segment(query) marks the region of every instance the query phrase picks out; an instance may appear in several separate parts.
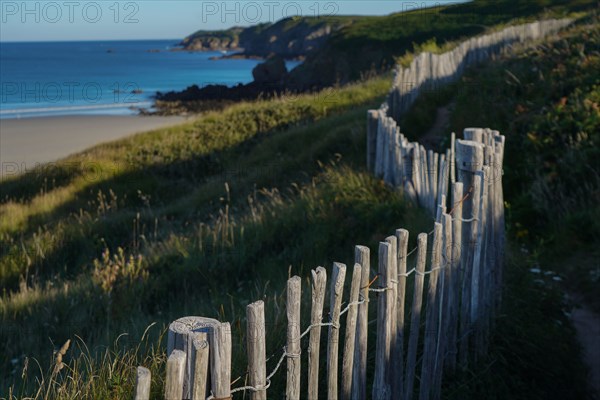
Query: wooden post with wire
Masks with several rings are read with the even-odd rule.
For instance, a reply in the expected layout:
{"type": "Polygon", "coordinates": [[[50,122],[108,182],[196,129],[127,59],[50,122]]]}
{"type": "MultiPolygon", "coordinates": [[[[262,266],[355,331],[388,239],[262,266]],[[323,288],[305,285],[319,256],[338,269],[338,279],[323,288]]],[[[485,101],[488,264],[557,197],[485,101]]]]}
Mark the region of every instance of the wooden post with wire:
{"type": "Polygon", "coordinates": [[[287,365],[286,398],[290,400],[300,400],[301,366],[301,350],[300,341],[301,329],[300,325],[301,289],[301,277],[295,276],[288,280],[287,285],[287,300],[286,304],[288,325],[287,334],[287,343],[286,347],[287,365]]]}
{"type": "Polygon", "coordinates": [[[346,269],[346,265],[336,262],[333,266],[332,276],[330,286],[330,302],[331,324],[329,328],[327,355],[327,370],[328,400],[338,400],[338,359],[340,320],[340,316],[346,269]]]}
{"type": "Polygon", "coordinates": [[[423,289],[427,250],[427,242],[428,236],[425,232],[418,235],[417,265],[415,272],[415,283],[413,295],[412,310],[407,358],[406,363],[406,370],[404,382],[404,400],[411,400],[413,396],[414,381],[415,377],[417,349],[419,335],[423,289]]]}
{"type": "Polygon", "coordinates": [[[438,331],[440,329],[438,317],[440,309],[440,305],[438,289],[438,278],[440,274],[441,262],[441,253],[443,241],[442,234],[442,224],[436,222],[435,224],[432,251],[430,265],[426,309],[426,320],[424,336],[423,357],[421,367],[419,399],[428,399],[435,379],[434,375],[435,365],[435,354],[438,331]]]}
{"type": "Polygon", "coordinates": [[[391,389],[389,379],[389,366],[392,342],[391,325],[391,301],[395,301],[390,294],[390,286],[393,273],[393,245],[387,241],[379,243],[378,265],[379,289],[383,291],[379,296],[378,300],[377,317],[377,335],[375,361],[375,374],[373,388],[372,398],[385,400],[391,398],[391,389]]]}
{"type": "Polygon", "coordinates": [[[358,307],[356,340],[354,361],[353,370],[352,395],[353,400],[365,399],[367,395],[366,391],[367,353],[368,329],[369,293],[370,271],[370,249],[365,246],[355,246],[355,263],[361,265],[360,298],[365,301],[358,307]]]}
{"type": "Polygon", "coordinates": [[[319,360],[320,346],[321,328],[320,324],[323,318],[323,310],[325,297],[327,276],[326,270],[321,266],[311,271],[312,281],[312,292],[311,323],[312,327],[310,333],[308,353],[308,398],[313,399],[318,399],[319,373],[319,360]]]}
{"type": "Polygon", "coordinates": [[[265,323],[264,302],[260,300],[247,306],[247,341],[248,363],[248,373],[250,386],[254,387],[256,390],[251,393],[251,400],[266,400],[266,387],[267,383],[266,378],[266,355],[265,332],[265,323]]]}
{"type": "Polygon", "coordinates": [[[356,324],[357,320],[361,275],[361,264],[355,263],[352,276],[346,323],[346,329],[343,353],[342,368],[342,380],[341,378],[342,389],[340,398],[343,400],[350,400],[351,398],[354,358],[355,354],[356,334],[356,324]]]}

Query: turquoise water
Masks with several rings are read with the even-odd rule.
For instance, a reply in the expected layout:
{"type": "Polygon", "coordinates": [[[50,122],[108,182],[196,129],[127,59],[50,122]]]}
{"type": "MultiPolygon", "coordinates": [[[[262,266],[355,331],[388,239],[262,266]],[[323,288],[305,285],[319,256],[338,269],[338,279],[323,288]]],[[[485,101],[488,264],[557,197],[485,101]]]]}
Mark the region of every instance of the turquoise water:
{"type": "MultiPolygon", "coordinates": [[[[223,84],[231,86],[252,81],[252,69],[261,61],[255,60],[210,60],[211,57],[223,55],[219,52],[199,52],[171,51],[178,40],[136,41],[50,42],[24,43],[0,43],[0,118],[77,114],[134,114],[137,108],[149,108],[153,97],[157,91],[181,90],[191,85],[223,84]]],[[[298,62],[288,62],[288,69],[295,67],[298,62]]]]}

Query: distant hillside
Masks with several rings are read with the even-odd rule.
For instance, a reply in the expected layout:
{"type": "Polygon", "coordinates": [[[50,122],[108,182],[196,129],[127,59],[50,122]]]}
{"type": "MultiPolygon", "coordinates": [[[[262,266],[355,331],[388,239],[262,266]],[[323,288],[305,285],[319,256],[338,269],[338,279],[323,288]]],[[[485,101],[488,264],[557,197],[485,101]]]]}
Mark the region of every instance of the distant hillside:
{"type": "Polygon", "coordinates": [[[240,51],[246,56],[266,57],[273,54],[288,58],[296,58],[305,56],[310,52],[321,47],[331,35],[341,29],[354,23],[359,17],[289,17],[272,24],[268,23],[245,28],[235,27],[220,31],[198,31],[184,39],[181,44],[186,50],[235,50],[240,51]]]}
{"type": "Polygon", "coordinates": [[[445,43],[462,40],[481,33],[500,24],[523,22],[537,19],[546,11],[549,16],[561,16],[570,12],[589,9],[598,5],[596,0],[477,0],[467,3],[436,7],[376,17],[364,17],[332,34],[325,44],[317,51],[308,54],[304,63],[290,73],[289,84],[295,87],[320,87],[357,80],[366,73],[390,70],[396,63],[398,58],[413,50],[416,46],[432,40],[441,48],[445,43]]]}
{"type": "MultiPolygon", "coordinates": [[[[307,277],[309,268],[339,260],[351,263],[354,244],[365,243],[374,258],[380,242],[399,225],[416,232],[427,232],[432,224],[428,215],[365,171],[366,111],[382,103],[392,81],[389,74],[331,90],[236,104],[220,112],[210,112],[179,126],[155,130],[98,146],[0,182],[0,393],[8,398],[132,399],[138,364],[152,370],[152,398],[164,397],[166,325],[183,315],[213,316],[222,321],[234,321],[232,332],[238,337],[247,320],[244,315],[249,299],[263,297],[266,315],[282,317],[270,326],[265,345],[277,351],[287,339],[284,284],[292,273],[307,277]],[[72,347],[58,351],[65,341],[72,347]]],[[[495,399],[560,400],[584,397],[586,375],[567,315],[570,309],[552,274],[533,273],[532,268],[560,266],[568,283],[598,298],[597,252],[600,247],[600,167],[600,94],[596,76],[600,66],[600,31],[596,22],[573,27],[555,40],[472,70],[444,92],[429,93],[412,106],[410,121],[400,121],[404,132],[417,134],[415,126],[430,130],[436,109],[453,103],[445,136],[466,126],[492,126],[507,134],[506,186],[508,257],[505,293],[487,354],[472,368],[460,370],[444,383],[443,398],[464,400],[495,399]]],[[[398,28],[390,23],[373,32],[369,26],[355,24],[355,45],[365,38],[361,31],[378,37],[373,47],[398,28]]],[[[286,374],[282,369],[270,381],[269,398],[284,398],[286,374]]],[[[247,361],[245,340],[232,340],[232,366],[247,361]]],[[[245,385],[246,367],[232,370],[236,388],[245,385]]],[[[310,283],[303,291],[303,311],[310,305],[310,283]]],[[[414,247],[417,237],[411,234],[409,248],[414,247]]],[[[332,49],[343,44],[332,37],[332,49]]],[[[321,357],[320,368],[325,369],[326,357],[321,357]]]]}
{"type": "Polygon", "coordinates": [[[198,31],[184,39],[180,44],[182,46],[186,49],[199,51],[208,50],[224,50],[239,49],[239,34],[245,30],[251,28],[233,27],[229,29],[220,31],[198,31]]]}
{"type": "Polygon", "coordinates": [[[199,31],[185,38],[181,43],[184,48],[191,50],[240,50],[244,56],[266,57],[274,54],[287,58],[306,57],[305,62],[290,73],[287,84],[289,88],[302,90],[329,86],[356,80],[366,73],[389,70],[395,65],[397,58],[413,50],[415,46],[433,40],[441,47],[445,42],[461,40],[479,34],[499,24],[537,19],[545,12],[554,16],[595,7],[598,0],[476,0],[466,3],[428,8],[376,17],[369,16],[297,17],[284,19],[274,24],[262,24],[247,28],[236,27],[222,31],[199,31]]]}

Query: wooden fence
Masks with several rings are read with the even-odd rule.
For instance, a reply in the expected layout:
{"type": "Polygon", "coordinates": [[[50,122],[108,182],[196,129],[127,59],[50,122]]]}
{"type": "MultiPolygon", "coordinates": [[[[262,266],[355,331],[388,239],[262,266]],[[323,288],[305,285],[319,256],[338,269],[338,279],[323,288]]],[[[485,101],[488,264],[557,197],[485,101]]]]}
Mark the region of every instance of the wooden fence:
{"type": "Polygon", "coordinates": [[[563,28],[571,23],[573,19],[550,19],[522,25],[508,27],[500,31],[472,38],[463,42],[452,50],[439,55],[426,52],[422,53],[415,57],[408,68],[397,67],[393,86],[385,106],[390,117],[398,121],[403,114],[407,112],[416,99],[423,90],[434,90],[439,86],[454,81],[461,76],[467,67],[484,61],[515,43],[522,43],[542,38],[563,28]]]}
{"type": "MultiPolygon", "coordinates": [[[[505,138],[496,131],[478,128],[465,128],[463,141],[452,136],[451,148],[443,154],[426,151],[420,144],[408,142],[400,132],[394,118],[422,88],[421,82],[447,79],[472,61],[484,59],[481,52],[494,52],[511,37],[534,38],[563,26],[564,22],[550,21],[510,28],[487,39],[472,39],[451,52],[463,57],[441,55],[439,60],[455,60],[450,75],[439,74],[444,68],[429,69],[430,77],[418,71],[424,59],[432,66],[437,65],[436,56],[418,56],[408,72],[400,69],[398,75],[416,74],[418,85],[409,92],[403,92],[397,83],[389,98],[390,104],[368,113],[368,165],[389,184],[401,188],[418,203],[429,210],[435,221],[431,232],[418,234],[416,248],[408,250],[409,232],[401,228],[379,243],[376,274],[371,271],[369,247],[355,246],[354,265],[349,270],[344,264],[334,263],[330,272],[320,266],[311,272],[310,322],[301,330],[301,277],[295,276],[287,281],[287,344],[267,375],[265,311],[263,300],[248,304],[246,313],[247,386],[233,387],[231,381],[232,339],[230,323],[202,317],[184,317],[170,324],[168,335],[165,399],[229,399],[242,394],[254,400],[266,400],[273,376],[286,365],[286,399],[318,399],[320,382],[326,384],[327,400],[372,398],[385,400],[440,399],[443,374],[477,359],[486,352],[490,330],[500,301],[504,244],[504,204],[502,186],[502,172],[505,138]],[[320,346],[323,327],[328,331],[325,371],[320,371],[320,346]],[[368,338],[371,334],[376,336],[375,354],[369,357],[368,338]],[[370,323],[369,301],[377,302],[374,324],[370,323]],[[308,355],[301,353],[301,342],[308,339],[308,355]],[[375,371],[373,381],[367,383],[367,370],[375,371]],[[327,297],[329,306],[328,314],[323,313],[327,297]],[[308,357],[304,372],[302,357],[308,357]]],[[[149,369],[138,366],[135,400],[149,399],[151,378],[149,369]]]]}

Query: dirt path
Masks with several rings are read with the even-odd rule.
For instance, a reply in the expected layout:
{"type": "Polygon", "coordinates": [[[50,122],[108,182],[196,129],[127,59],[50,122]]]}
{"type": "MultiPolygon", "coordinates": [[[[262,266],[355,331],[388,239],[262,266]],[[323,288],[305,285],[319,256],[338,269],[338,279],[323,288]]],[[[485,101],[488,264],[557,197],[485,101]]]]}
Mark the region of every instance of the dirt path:
{"type": "Polygon", "coordinates": [[[581,302],[579,308],[574,308],[571,314],[571,319],[577,332],[577,336],[583,348],[583,357],[590,369],[590,385],[595,391],[594,399],[600,399],[600,315],[596,313],[581,302]]]}

